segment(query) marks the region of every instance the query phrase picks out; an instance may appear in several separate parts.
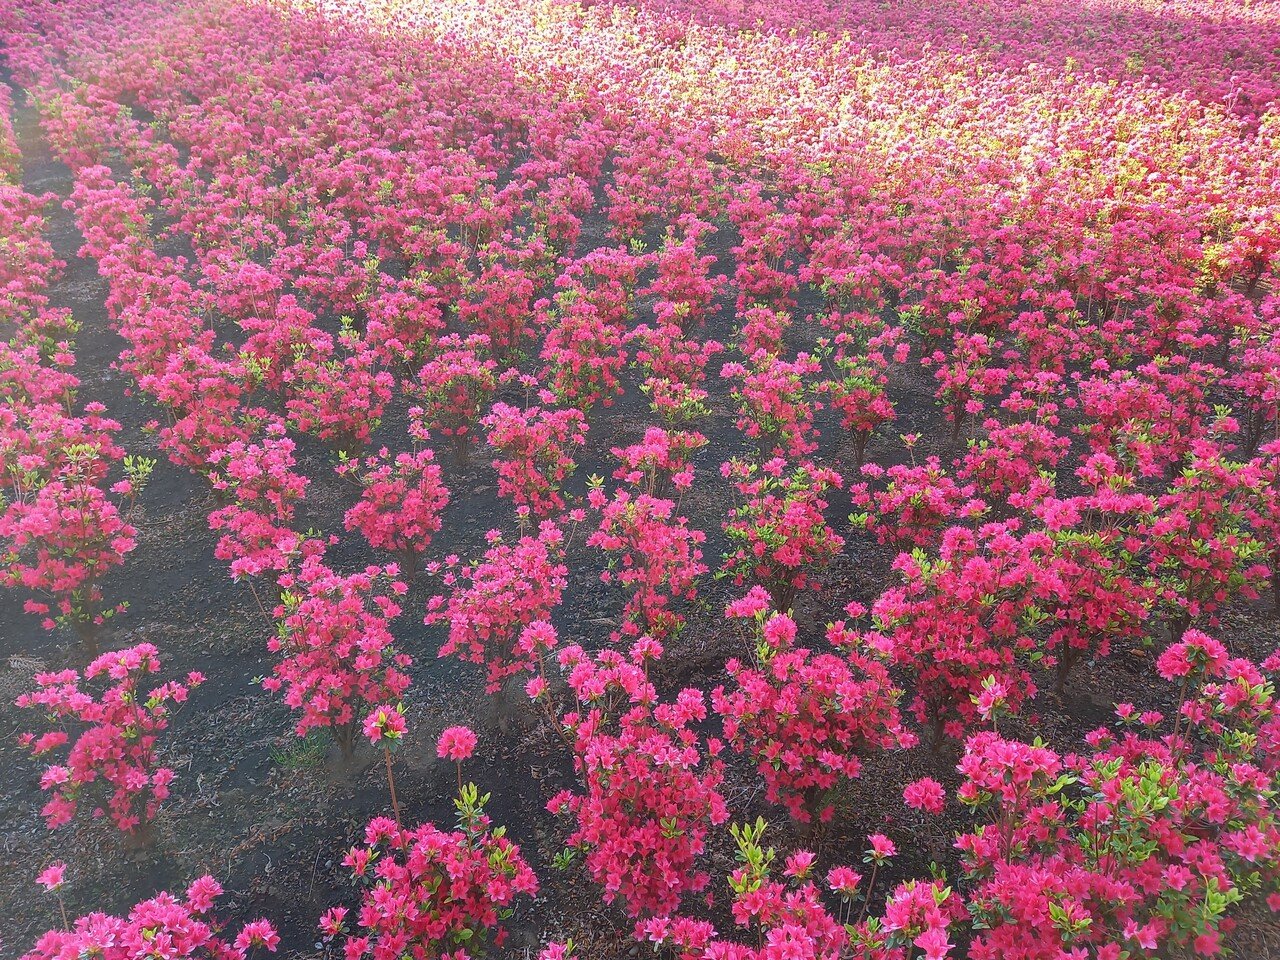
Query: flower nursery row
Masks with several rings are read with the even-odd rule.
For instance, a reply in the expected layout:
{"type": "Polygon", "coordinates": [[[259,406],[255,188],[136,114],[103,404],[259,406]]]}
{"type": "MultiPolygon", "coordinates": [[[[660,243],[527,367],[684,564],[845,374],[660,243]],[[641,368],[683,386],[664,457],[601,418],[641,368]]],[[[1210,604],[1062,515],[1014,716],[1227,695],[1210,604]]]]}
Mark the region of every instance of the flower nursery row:
{"type": "Polygon", "coordinates": [[[141,890],[131,910],[68,915],[76,858],[35,869],[61,920],[21,957],[244,958],[257,949],[379,960],[480,957],[503,948],[532,900],[571,906],[581,877],[600,938],[588,949],[552,924],[532,930],[542,959],[622,955],[631,945],[679,958],[1128,958],[1223,954],[1241,929],[1280,909],[1280,710],[1275,699],[1280,578],[1280,125],[1275,106],[1280,11],[1274,3],[874,4],[374,3],[237,0],[200,3],[0,2],[7,86],[0,85],[3,343],[0,347],[0,541],[8,599],[64,643],[15,703],[50,831],[110,823],[124,852],[151,848],[165,803],[188,786],[165,758],[205,676],[159,631],[135,635],[125,603],[150,480],[187,473],[205,488],[218,568],[252,599],[252,629],[271,664],[257,696],[284,704],[297,737],[329,736],[345,770],[374,755],[386,802],[340,861],[350,880],[299,938],[256,916],[219,920],[220,883],[194,867],[184,894],[141,890]],[[471,716],[432,737],[457,824],[432,823],[404,778],[423,670],[441,657],[497,703],[496,733],[471,716]],[[512,713],[543,733],[567,776],[541,799],[559,851],[548,861],[486,814],[531,759],[509,727],[512,713]],[[126,429],[76,376],[77,339],[107,344],[139,425],[126,429]],[[1075,687],[1105,681],[1122,662],[1143,668],[1104,723],[1070,724],[1075,687]],[[92,322],[53,302],[71,254],[94,263],[107,293],[92,322]],[[59,164],[64,192],[33,193],[19,111],[59,164]],[[318,530],[308,496],[339,481],[345,498],[335,526],[318,530]],[[891,789],[869,788],[863,767],[887,759],[912,773],[891,789]],[[73,217],[79,250],[54,251],[53,215],[73,217]],[[464,538],[451,517],[478,504],[487,533],[464,538]],[[464,772],[497,743],[505,760],[474,785],[464,772]],[[607,596],[611,617],[585,619],[576,594],[607,596]],[[940,858],[910,848],[930,828],[950,838],[940,858]]]}

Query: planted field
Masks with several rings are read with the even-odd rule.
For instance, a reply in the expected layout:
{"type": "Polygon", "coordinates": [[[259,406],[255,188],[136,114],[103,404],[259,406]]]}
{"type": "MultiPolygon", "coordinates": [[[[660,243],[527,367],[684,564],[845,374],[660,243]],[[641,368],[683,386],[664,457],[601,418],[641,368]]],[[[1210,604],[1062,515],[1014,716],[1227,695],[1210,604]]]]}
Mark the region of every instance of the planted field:
{"type": "Polygon", "coordinates": [[[717,960],[1079,960],[1280,955],[1280,704],[1280,3],[1219,0],[760,2],[0,0],[0,762],[0,957],[33,960],[571,958],[717,960]]]}

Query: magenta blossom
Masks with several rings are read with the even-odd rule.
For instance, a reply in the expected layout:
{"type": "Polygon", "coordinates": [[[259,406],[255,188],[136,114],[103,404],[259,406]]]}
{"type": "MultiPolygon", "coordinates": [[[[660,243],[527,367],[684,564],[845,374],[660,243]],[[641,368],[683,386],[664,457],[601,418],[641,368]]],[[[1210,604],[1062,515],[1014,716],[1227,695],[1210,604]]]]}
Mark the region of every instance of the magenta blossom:
{"type": "Polygon", "coordinates": [[[438,758],[461,762],[471,757],[478,742],[475,733],[466,727],[458,725],[447,728],[442,732],[437,745],[438,758]]]}
{"type": "Polygon", "coordinates": [[[904,801],[909,807],[938,815],[944,808],[946,796],[943,786],[932,778],[924,777],[910,784],[904,789],[903,796],[904,801]]]}
{"type": "Polygon", "coordinates": [[[66,866],[65,862],[57,861],[44,869],[36,878],[36,882],[48,892],[56,892],[64,886],[66,866]]]}

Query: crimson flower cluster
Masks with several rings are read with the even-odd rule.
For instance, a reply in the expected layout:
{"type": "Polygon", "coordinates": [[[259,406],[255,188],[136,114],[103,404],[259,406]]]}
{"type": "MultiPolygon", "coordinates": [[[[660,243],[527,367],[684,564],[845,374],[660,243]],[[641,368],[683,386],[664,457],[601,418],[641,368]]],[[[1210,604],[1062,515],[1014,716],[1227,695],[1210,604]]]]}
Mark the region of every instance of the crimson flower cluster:
{"type": "Polygon", "coordinates": [[[675,601],[696,599],[698,578],[709,569],[701,562],[705,533],[689,527],[687,518],[674,515],[675,503],[643,493],[635,495],[624,489],[617,490],[611,500],[597,487],[589,492],[589,504],[600,513],[600,526],[587,539],[588,546],[597,547],[609,555],[608,567],[600,574],[602,582],[620,584],[629,594],[623,610],[621,627],[613,634],[614,641],[646,635],[656,640],[678,632],[685,619],[673,606],[675,601]]]}
{"type": "Polygon", "coordinates": [[[329,729],[345,756],[351,755],[360,726],[370,707],[399,700],[410,683],[406,670],[412,658],[398,649],[389,627],[402,610],[396,599],[408,589],[396,577],[396,566],[370,566],[358,573],[341,575],[325,564],[321,551],[309,551],[296,572],[280,576],[281,602],[272,611],[278,627],[267,647],[279,657],[271,675],[261,681],[265,690],[283,693],[285,703],[299,713],[295,730],[300,737],[313,729],[329,729]]]}
{"type": "Polygon", "coordinates": [[[481,421],[487,432],[488,445],[499,455],[493,462],[498,475],[498,491],[518,506],[527,506],[535,516],[544,517],[565,507],[562,485],[576,471],[575,448],[585,444],[587,424],[581,411],[574,409],[555,410],[536,406],[524,411],[498,401],[481,421]]]}
{"type": "Polygon", "coordinates": [[[630,660],[612,649],[590,656],[577,645],[562,648],[558,658],[579,707],[564,714],[563,724],[572,738],[575,769],[581,782],[581,791],[565,790],[552,797],[548,809],[572,817],[576,825],[567,842],[570,849],[582,850],[587,871],[602,888],[606,904],[619,899],[630,917],[669,913],[679,904],[684,894],[705,889],[710,877],[696,866],[711,827],[724,823],[729,814],[718,788],[721,781],[720,743],[713,739],[704,743],[692,727],[708,715],[701,691],[684,689],[673,702],[659,702],[653,685],[647,680],[641,654],[630,660]]]}
{"type": "Polygon", "coordinates": [[[347,530],[359,530],[371,547],[392,552],[410,577],[416,569],[419,555],[427,550],[434,534],[441,530],[441,514],[449,501],[449,494],[431,450],[398,454],[393,461],[384,447],[376,456],[349,461],[339,467],[340,472],[354,473],[362,488],[361,498],[344,515],[344,524],[347,530]]]}
{"type": "MultiPolygon", "coordinates": [[[[448,635],[438,654],[442,657],[449,656],[487,667],[487,692],[497,693],[507,679],[523,672],[540,672],[543,659],[557,641],[548,621],[562,598],[568,572],[563,562],[564,534],[552,521],[543,521],[537,536],[524,535],[514,544],[505,543],[498,532],[491,532],[489,548],[479,562],[456,569],[446,566],[441,580],[451,589],[448,595],[436,594],[428,602],[425,620],[428,624],[448,623],[448,635]]],[[[438,573],[440,566],[427,568],[438,573]]]]}
{"type": "Polygon", "coordinates": [[[40,937],[33,949],[23,956],[23,960],[71,960],[78,957],[93,956],[108,960],[136,960],[140,957],[162,956],[176,960],[245,960],[256,947],[275,953],[280,939],[272,925],[261,919],[246,923],[232,939],[223,934],[224,927],[212,914],[214,900],[223,894],[222,887],[213,877],[206,875],[194,881],[181,899],[163,891],[133,906],[124,918],[97,911],[78,918],[70,929],[49,931],[40,937]]]}
{"type": "Polygon", "coordinates": [[[788,611],[801,591],[812,583],[813,575],[825,567],[843,546],[845,540],[830,527],[823,514],[828,504],[821,496],[828,487],[842,487],[842,479],[832,470],[809,463],[792,466],[779,457],[758,465],[736,460],[722,464],[721,473],[733,483],[741,500],[730,512],[724,526],[730,546],[720,569],[739,585],[752,581],[766,589],[776,610],[788,611]]]}
{"type": "Polygon", "coordinates": [[[732,688],[717,687],[712,693],[713,708],[723,717],[725,739],[735,751],[749,753],[766,785],[770,802],[782,803],[799,822],[829,821],[835,811],[829,797],[842,780],[859,777],[862,756],[875,749],[913,746],[916,738],[903,725],[896,705],[903,692],[892,685],[887,668],[856,635],[840,624],[830,625],[827,638],[840,654],[817,652],[797,644],[797,628],[790,616],[735,605],[730,615],[753,615],[758,628],[754,665],[730,658],[725,668],[734,682],[732,688]]]}
{"type": "Polygon", "coordinates": [[[320,931],[328,941],[341,936],[343,953],[346,959],[395,960],[406,953],[462,960],[481,956],[488,940],[501,947],[506,934],[501,925],[517,896],[537,894],[536,877],[502,827],[491,827],[482,802],[472,786],[459,800],[460,828],[446,832],[429,823],[409,830],[384,817],[368,823],[363,844],[352,849],[343,861],[361,894],[361,906],[349,925],[347,907],[331,907],[320,920],[320,931]]]}
{"type": "Polygon", "coordinates": [[[200,673],[191,672],[184,682],[170,681],[148,688],[149,678],[162,669],[157,647],[146,643],[101,655],[85,668],[83,675],[74,670],[36,674],[37,689],[19,696],[17,706],[41,711],[55,727],[41,734],[25,733],[20,742],[34,757],[45,758],[66,751],[63,761],[48,764],[41,776],[41,787],[52,795],[41,812],[51,830],[71,821],[84,801],[92,802],[94,817],[108,816],[121,832],[135,839],[145,838],[162,802],[168,797],[175,771],[159,764],[159,735],[168,728],[172,706],[186,702],[191,689],[205,681],[200,673]],[[83,689],[91,683],[100,690],[83,689]]]}

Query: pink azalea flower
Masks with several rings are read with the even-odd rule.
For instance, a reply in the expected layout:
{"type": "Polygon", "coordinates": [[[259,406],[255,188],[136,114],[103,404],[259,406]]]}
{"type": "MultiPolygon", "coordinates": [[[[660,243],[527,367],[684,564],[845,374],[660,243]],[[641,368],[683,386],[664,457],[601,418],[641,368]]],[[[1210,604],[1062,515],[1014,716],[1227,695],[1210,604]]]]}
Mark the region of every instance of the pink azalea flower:
{"type": "Polygon", "coordinates": [[[471,757],[477,744],[477,737],[470,729],[464,726],[452,726],[444,730],[440,736],[437,746],[437,754],[440,758],[460,762],[471,757]]]}

